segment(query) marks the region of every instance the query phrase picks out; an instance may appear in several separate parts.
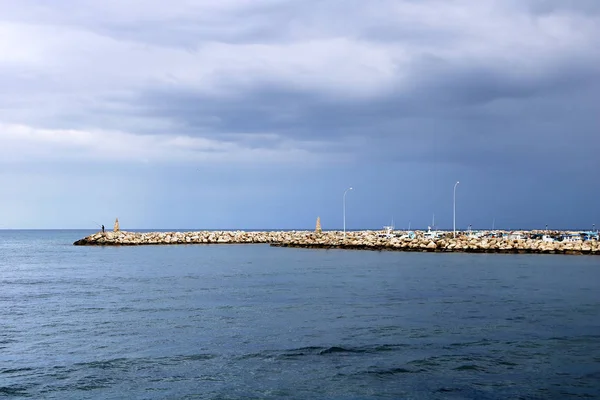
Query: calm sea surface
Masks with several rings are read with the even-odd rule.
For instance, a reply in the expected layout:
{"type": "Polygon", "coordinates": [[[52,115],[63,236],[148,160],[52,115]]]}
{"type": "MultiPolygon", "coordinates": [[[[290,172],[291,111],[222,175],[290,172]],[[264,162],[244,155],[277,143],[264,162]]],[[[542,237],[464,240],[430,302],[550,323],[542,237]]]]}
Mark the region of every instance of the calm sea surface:
{"type": "Polygon", "coordinates": [[[0,231],[0,398],[93,399],[289,398],[302,399],[517,399],[600,398],[600,257],[568,256],[400,253],[274,248],[264,245],[234,245],[97,248],[70,245],[89,231],[0,231]]]}

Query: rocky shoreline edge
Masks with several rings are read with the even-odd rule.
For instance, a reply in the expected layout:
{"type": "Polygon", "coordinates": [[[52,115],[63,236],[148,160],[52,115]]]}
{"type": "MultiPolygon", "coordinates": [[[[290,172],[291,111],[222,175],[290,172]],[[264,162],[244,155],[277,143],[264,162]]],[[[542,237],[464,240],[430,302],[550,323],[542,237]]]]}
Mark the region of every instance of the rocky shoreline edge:
{"type": "Polygon", "coordinates": [[[345,238],[342,232],[332,231],[317,233],[310,231],[275,231],[271,232],[225,231],[167,232],[133,232],[120,231],[116,232],[95,233],[73,243],[77,246],[127,246],[193,244],[266,244],[277,247],[389,251],[492,253],[596,255],[600,255],[600,241],[552,242],[534,239],[474,238],[461,233],[455,239],[450,232],[440,238],[426,238],[424,232],[417,232],[414,238],[384,235],[379,231],[357,231],[347,232],[345,238]]]}

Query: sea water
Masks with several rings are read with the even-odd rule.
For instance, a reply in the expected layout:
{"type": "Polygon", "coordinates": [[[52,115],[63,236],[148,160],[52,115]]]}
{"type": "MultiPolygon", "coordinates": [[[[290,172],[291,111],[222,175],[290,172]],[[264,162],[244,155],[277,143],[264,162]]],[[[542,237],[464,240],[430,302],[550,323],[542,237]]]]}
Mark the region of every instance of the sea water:
{"type": "Polygon", "coordinates": [[[293,398],[298,399],[555,399],[600,397],[600,257],[590,256],[411,253],[275,248],[264,245],[192,245],[125,247],[74,247],[71,242],[90,233],[83,231],[0,231],[0,398],[89,399],[293,398]]]}

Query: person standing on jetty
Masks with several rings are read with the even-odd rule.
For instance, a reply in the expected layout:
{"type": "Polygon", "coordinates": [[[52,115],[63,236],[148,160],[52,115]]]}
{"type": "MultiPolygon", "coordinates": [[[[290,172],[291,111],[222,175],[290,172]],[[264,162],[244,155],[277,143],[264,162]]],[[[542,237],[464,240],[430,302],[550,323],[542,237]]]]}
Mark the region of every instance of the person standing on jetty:
{"type": "Polygon", "coordinates": [[[105,233],[105,229],[104,225],[101,225],[102,233],[105,233]]]}

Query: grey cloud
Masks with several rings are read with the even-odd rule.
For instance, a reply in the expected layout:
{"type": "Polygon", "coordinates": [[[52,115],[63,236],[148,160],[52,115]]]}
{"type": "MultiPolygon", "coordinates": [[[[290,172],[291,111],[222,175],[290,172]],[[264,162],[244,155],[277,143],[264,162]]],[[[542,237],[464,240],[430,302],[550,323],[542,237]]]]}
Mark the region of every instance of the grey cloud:
{"type": "MultiPolygon", "coordinates": [[[[33,65],[20,68],[18,57],[7,60],[0,55],[0,123],[11,122],[39,128],[124,131],[136,135],[186,135],[240,144],[245,149],[299,147],[322,156],[323,164],[255,167],[252,160],[241,166],[233,159],[216,172],[212,164],[188,169],[171,160],[140,165],[121,161],[76,161],[83,168],[73,168],[73,161],[33,160],[25,165],[34,173],[47,173],[38,179],[20,180],[11,167],[2,169],[7,187],[22,185],[22,194],[12,196],[11,206],[40,195],[37,182],[48,182],[52,174],[63,176],[63,182],[45,204],[54,209],[49,213],[34,202],[19,218],[35,224],[51,215],[59,225],[76,208],[83,215],[93,206],[111,217],[127,197],[136,206],[126,213],[146,224],[169,225],[176,209],[183,224],[193,215],[201,226],[223,227],[224,221],[252,227],[254,221],[271,218],[265,227],[281,228],[282,220],[291,228],[312,225],[317,214],[332,228],[339,219],[340,196],[347,184],[355,186],[349,206],[357,208],[350,220],[364,227],[382,225],[393,215],[426,226],[433,212],[449,221],[452,183],[460,178],[460,221],[488,226],[493,218],[504,227],[539,227],[549,221],[569,225],[588,226],[598,194],[600,89],[599,52],[593,41],[600,34],[597,22],[599,6],[597,0],[563,1],[519,0],[483,3],[470,0],[384,1],[266,1],[217,12],[198,13],[178,2],[144,4],[166,8],[149,13],[133,8],[131,2],[0,0],[0,21],[20,21],[35,25],[77,28],[68,33],[82,37],[56,46],[66,58],[55,58],[44,39],[33,65]],[[226,90],[226,96],[202,89],[205,81],[180,79],[165,85],[161,75],[177,77],[176,66],[166,63],[165,69],[136,80],[136,71],[122,75],[113,70],[91,89],[99,73],[114,61],[107,57],[69,81],[69,63],[97,50],[88,46],[90,32],[112,39],[91,41],[100,46],[125,45],[110,54],[127,55],[121,49],[132,44],[147,44],[147,55],[166,47],[183,48],[192,53],[207,42],[278,44],[278,50],[293,42],[309,43],[315,39],[342,39],[381,51],[399,61],[383,89],[377,85],[363,97],[346,95],[338,86],[321,87],[286,73],[273,77],[259,65],[245,70],[244,59],[235,57],[237,70],[216,62],[209,84],[226,90]],[[429,17],[396,24],[388,5],[418,4],[429,17]],[[439,12],[439,6],[453,7],[473,25],[444,24],[449,16],[439,12]],[[475,4],[490,4],[499,15],[479,15],[475,4]],[[531,22],[524,30],[511,31],[511,15],[516,24],[531,22]],[[484,31],[486,22],[495,27],[496,17],[503,18],[497,30],[484,31]],[[574,25],[582,21],[584,29],[571,31],[563,19],[574,25]],[[112,193],[116,199],[107,204],[101,194],[112,193]],[[538,23],[537,16],[561,16],[538,23]],[[240,187],[256,193],[240,195],[240,187]],[[554,36],[557,48],[547,39],[554,36]],[[214,217],[216,209],[225,219],[214,217]],[[581,41],[568,45],[570,38],[581,41]]],[[[318,65],[306,75],[324,84],[333,72],[318,65]]],[[[183,76],[191,76],[198,59],[182,57],[183,76]]],[[[343,55],[338,62],[369,62],[343,55]]],[[[319,52],[304,57],[321,57],[319,52]]]]}
{"type": "Polygon", "coordinates": [[[242,43],[268,43],[293,40],[291,32],[296,21],[311,14],[311,7],[307,7],[305,2],[298,0],[292,0],[275,3],[267,1],[256,1],[234,9],[215,12],[206,12],[200,7],[189,4],[171,4],[166,6],[182,11],[174,14],[145,16],[143,12],[139,13],[135,5],[126,3],[111,3],[56,0],[50,5],[34,0],[25,0],[18,6],[7,4],[0,19],[13,22],[38,23],[78,28],[117,40],[137,42],[157,46],[185,48],[191,51],[204,42],[213,41],[237,44],[242,43]],[[115,18],[115,13],[122,16],[115,18]]]}
{"type": "Polygon", "coordinates": [[[529,159],[534,162],[563,153],[565,146],[572,148],[571,154],[565,154],[566,159],[574,162],[590,154],[590,142],[600,148],[600,141],[594,133],[595,120],[593,106],[597,102],[599,72],[585,64],[567,62],[546,73],[530,77],[488,66],[450,66],[429,60],[416,68],[423,76],[415,72],[415,82],[409,89],[400,87],[392,94],[366,100],[333,99],[284,87],[270,82],[255,86],[251,91],[241,91],[236,98],[215,98],[192,91],[156,90],[145,92],[137,102],[147,114],[171,120],[187,134],[213,137],[222,140],[240,141],[249,146],[276,146],[287,139],[299,142],[321,143],[321,150],[350,151],[376,159],[382,156],[400,160],[440,161],[468,163],[473,165],[517,159],[529,159]],[[253,139],[252,134],[275,133],[281,140],[253,139]],[[572,131],[572,126],[578,126],[577,132],[572,131]],[[587,142],[578,146],[577,141],[587,142]]]}
{"type": "MultiPolygon", "coordinates": [[[[148,83],[136,88],[137,93],[99,97],[80,104],[80,108],[66,102],[64,109],[46,113],[38,111],[29,123],[35,126],[61,128],[87,128],[96,127],[150,134],[185,134],[239,143],[251,148],[276,148],[291,140],[313,151],[365,154],[375,159],[382,156],[399,159],[456,161],[476,163],[508,156],[518,158],[535,152],[535,139],[551,133],[556,141],[561,142],[560,134],[576,124],[579,137],[598,145],[591,135],[594,118],[588,104],[597,104],[598,54],[578,54],[574,51],[544,64],[548,69],[526,74],[518,69],[484,60],[449,60],[423,52],[395,73],[408,75],[407,82],[392,84],[387,92],[364,99],[346,98],[342,95],[325,95],[314,90],[301,90],[291,82],[276,81],[264,76],[255,76],[251,87],[237,87],[216,70],[214,79],[237,95],[225,97],[211,95],[194,89],[148,83]],[[503,145],[510,138],[520,138],[523,148],[503,145]],[[556,120],[555,126],[545,126],[548,120],[556,120]],[[575,109],[566,111],[565,104],[575,109]]],[[[130,14],[114,21],[109,13],[87,12],[79,3],[59,1],[49,6],[31,0],[3,15],[8,19],[72,25],[120,40],[131,40],[154,45],[190,48],[192,52],[196,44],[213,40],[234,43],[260,42],[269,43],[341,35],[384,46],[392,42],[443,48],[448,41],[460,43],[452,31],[418,24],[396,25],[384,19],[370,19],[363,16],[365,2],[333,0],[308,4],[303,1],[259,2],[247,7],[210,14],[191,13],[168,17],[136,18],[134,9],[125,8],[130,14]]],[[[512,3],[513,8],[536,13],[595,12],[596,1],[567,2],[531,0],[512,3]]],[[[36,79],[6,80],[7,86],[22,94],[44,84],[44,74],[36,79]]],[[[573,144],[575,161],[590,149],[573,144]]],[[[380,0],[369,5],[383,8],[394,2],[380,0]]],[[[0,100],[7,110],[14,100],[4,96],[0,100]]],[[[523,55],[501,54],[499,58],[516,59],[523,55]]],[[[443,2],[429,0],[432,11],[443,2]]],[[[469,5],[459,1],[456,6],[469,5]]]]}
{"type": "MultiPolygon", "coordinates": [[[[299,0],[277,1],[255,1],[251,3],[241,3],[237,9],[227,9],[216,12],[208,12],[189,3],[178,4],[176,0],[168,6],[180,13],[162,13],[146,16],[138,7],[155,7],[156,3],[138,4],[65,0],[44,3],[37,0],[23,0],[17,3],[8,0],[0,1],[3,11],[0,20],[77,27],[119,40],[135,41],[152,45],[187,48],[193,51],[196,46],[207,41],[217,41],[231,43],[262,43],[285,42],[323,37],[353,37],[382,42],[395,41],[426,44],[449,42],[457,33],[444,28],[443,25],[423,25],[416,21],[406,20],[401,23],[385,17],[387,8],[391,6],[401,8],[401,4],[426,6],[434,13],[447,2],[437,0],[405,1],[379,0],[367,3],[359,0],[329,0],[314,2],[299,0]]],[[[505,3],[505,7],[529,12],[535,15],[566,13],[575,13],[587,15],[600,13],[600,4],[595,0],[566,1],[562,0],[519,0],[505,3]]],[[[455,6],[467,9],[471,6],[470,1],[456,1],[455,6]]],[[[439,18],[449,18],[441,14],[439,18]]]]}
{"type": "Polygon", "coordinates": [[[530,0],[525,2],[519,2],[521,6],[527,7],[532,13],[545,15],[550,14],[554,14],[564,12],[571,12],[585,14],[600,14],[600,3],[595,0],[577,0],[573,1],[555,0],[530,0]]]}

